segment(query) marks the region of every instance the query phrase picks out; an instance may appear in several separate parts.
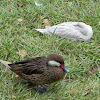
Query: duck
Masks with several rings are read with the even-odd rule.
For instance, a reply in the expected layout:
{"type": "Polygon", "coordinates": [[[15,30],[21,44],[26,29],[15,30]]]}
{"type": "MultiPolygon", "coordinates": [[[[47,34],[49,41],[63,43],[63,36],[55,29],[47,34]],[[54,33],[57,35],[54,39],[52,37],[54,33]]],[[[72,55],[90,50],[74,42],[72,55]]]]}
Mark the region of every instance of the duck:
{"type": "Polygon", "coordinates": [[[70,72],[69,71],[65,66],[64,68],[64,60],[62,56],[58,54],[50,54],[46,57],[40,57],[30,58],[19,62],[13,63],[1,60],[0,61],[3,64],[9,69],[15,73],[22,78],[30,82],[34,85],[41,85],[43,88],[40,89],[34,88],[38,90],[37,91],[41,93],[40,91],[42,91],[43,94],[44,92],[48,89],[46,89],[49,85],[48,84],[55,82],[63,78],[64,77],[66,72],[70,72]],[[45,88],[45,91],[44,90],[45,88]]]}
{"type": "Polygon", "coordinates": [[[47,34],[50,35],[54,34],[59,37],[64,38],[71,39],[72,40],[87,41],[93,36],[93,31],[91,26],[86,24],[82,22],[65,22],[57,25],[51,26],[46,26],[45,29],[34,29],[37,31],[43,34],[47,34]]]}

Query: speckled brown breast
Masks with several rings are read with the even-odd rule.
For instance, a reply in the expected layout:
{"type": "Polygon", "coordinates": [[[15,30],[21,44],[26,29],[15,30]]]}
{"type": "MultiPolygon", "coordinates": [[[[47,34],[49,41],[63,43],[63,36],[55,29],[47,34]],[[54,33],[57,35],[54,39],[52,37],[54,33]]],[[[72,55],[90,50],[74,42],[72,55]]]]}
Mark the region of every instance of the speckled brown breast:
{"type": "Polygon", "coordinates": [[[34,84],[46,84],[54,82],[59,80],[63,78],[65,74],[65,72],[60,68],[56,68],[52,67],[54,68],[50,68],[46,70],[41,74],[32,74],[31,76],[27,75],[23,75],[21,76],[26,79],[30,79],[28,80],[30,81],[34,84]],[[23,77],[23,76],[24,76],[25,77],[23,77]]]}

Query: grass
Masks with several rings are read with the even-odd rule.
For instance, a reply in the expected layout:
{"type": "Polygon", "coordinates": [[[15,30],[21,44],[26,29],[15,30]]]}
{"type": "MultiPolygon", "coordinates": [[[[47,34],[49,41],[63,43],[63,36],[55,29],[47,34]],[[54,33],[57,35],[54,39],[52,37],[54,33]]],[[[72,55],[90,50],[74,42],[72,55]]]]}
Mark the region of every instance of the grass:
{"type": "Polygon", "coordinates": [[[41,95],[40,95],[35,91],[27,86],[29,84],[24,84],[22,79],[18,78],[16,78],[16,75],[12,72],[6,70],[4,66],[0,63],[0,100],[55,100],[100,100],[100,73],[99,69],[98,71],[94,73],[90,73],[89,70],[94,67],[100,67],[100,1],[98,0],[42,0],[43,5],[44,6],[40,7],[35,6],[34,1],[36,0],[4,0],[0,1],[0,59],[7,60],[7,61],[16,62],[21,60],[27,58],[35,56],[46,56],[51,53],[57,53],[63,56],[65,60],[66,67],[70,69],[70,73],[66,74],[65,78],[62,80],[51,84],[50,88],[48,93],[41,95]],[[36,28],[44,28],[43,20],[40,18],[41,16],[46,19],[48,19],[51,23],[51,25],[53,25],[64,22],[71,21],[81,21],[86,23],[92,26],[93,28],[94,34],[91,40],[84,42],[74,41],[66,39],[58,38],[55,35],[51,36],[46,35],[42,35],[34,30],[36,28]],[[19,52],[22,51],[23,49],[25,53],[23,57],[21,53],[19,56],[19,52]],[[23,7],[21,7],[17,5],[20,1],[23,5],[23,7]],[[20,21],[19,23],[18,19],[22,19],[21,23],[20,21]]]}

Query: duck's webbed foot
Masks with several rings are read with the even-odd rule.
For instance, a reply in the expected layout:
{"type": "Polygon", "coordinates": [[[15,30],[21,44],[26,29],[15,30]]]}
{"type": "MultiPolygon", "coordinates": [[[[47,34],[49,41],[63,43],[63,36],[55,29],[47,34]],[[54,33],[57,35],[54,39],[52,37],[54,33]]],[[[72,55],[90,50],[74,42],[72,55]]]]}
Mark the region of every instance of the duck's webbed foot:
{"type": "Polygon", "coordinates": [[[47,84],[44,84],[43,86],[42,84],[40,88],[38,87],[33,88],[38,92],[40,93],[38,94],[42,94],[47,92],[47,88],[51,85],[47,84]]]}

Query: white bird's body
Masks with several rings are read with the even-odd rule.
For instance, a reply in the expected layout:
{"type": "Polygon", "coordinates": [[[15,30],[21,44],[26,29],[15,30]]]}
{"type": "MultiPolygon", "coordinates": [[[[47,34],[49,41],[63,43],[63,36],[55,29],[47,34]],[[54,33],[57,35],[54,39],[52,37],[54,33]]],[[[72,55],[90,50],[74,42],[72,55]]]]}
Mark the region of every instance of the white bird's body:
{"type": "Polygon", "coordinates": [[[59,25],[50,26],[46,26],[46,28],[44,29],[35,29],[38,31],[42,33],[49,34],[47,35],[52,35],[53,33],[57,35],[55,36],[63,37],[61,38],[66,38],[75,40],[86,41],[90,39],[91,38],[93,34],[92,27],[89,25],[84,24],[86,23],[80,22],[64,22],[66,23],[57,24],[59,25]]]}

